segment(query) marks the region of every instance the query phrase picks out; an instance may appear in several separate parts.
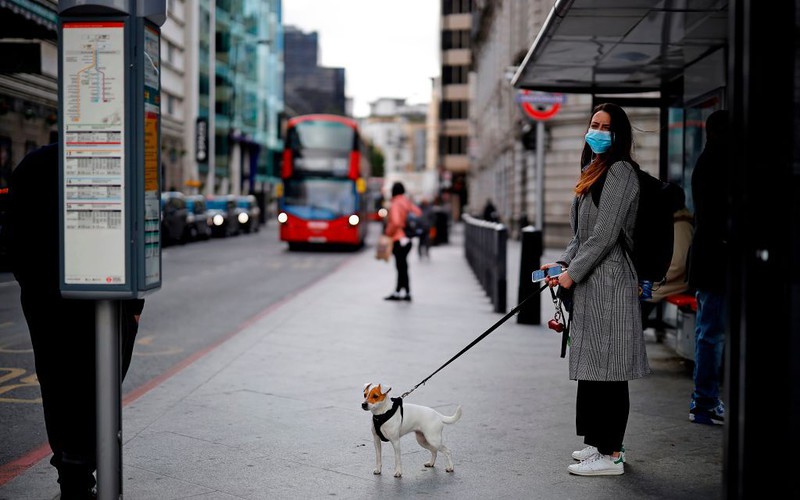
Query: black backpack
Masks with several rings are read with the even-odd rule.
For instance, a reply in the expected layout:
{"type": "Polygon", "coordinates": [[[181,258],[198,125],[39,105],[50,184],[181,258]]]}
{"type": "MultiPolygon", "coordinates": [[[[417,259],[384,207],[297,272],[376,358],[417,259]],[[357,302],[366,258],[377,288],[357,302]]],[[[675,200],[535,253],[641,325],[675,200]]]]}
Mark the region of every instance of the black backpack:
{"type": "MultiPolygon", "coordinates": [[[[663,283],[671,263],[674,244],[673,212],[674,208],[670,191],[681,187],[662,181],[639,168],[635,168],[640,184],[639,204],[633,234],[633,249],[628,248],[624,236],[620,234],[620,239],[626,251],[631,256],[639,281],[650,281],[656,284],[663,283]]],[[[605,179],[605,175],[590,188],[593,201],[597,207],[605,179]]]]}
{"type": "Polygon", "coordinates": [[[409,238],[420,236],[422,229],[422,220],[409,210],[404,228],[406,236],[409,238]]]}

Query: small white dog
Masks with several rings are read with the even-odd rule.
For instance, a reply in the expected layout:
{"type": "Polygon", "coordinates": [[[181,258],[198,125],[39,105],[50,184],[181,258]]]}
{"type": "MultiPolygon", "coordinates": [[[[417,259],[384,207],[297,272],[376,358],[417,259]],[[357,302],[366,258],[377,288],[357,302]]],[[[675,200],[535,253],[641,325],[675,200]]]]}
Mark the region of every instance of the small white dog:
{"type": "Polygon", "coordinates": [[[388,398],[391,387],[383,388],[380,384],[374,385],[368,382],[364,387],[364,400],[361,407],[373,414],[372,431],[376,454],[376,467],[372,473],[381,474],[382,465],[381,450],[381,441],[392,442],[395,458],[395,470],[394,477],[402,477],[400,438],[404,435],[413,431],[419,444],[431,452],[431,460],[424,467],[433,467],[439,450],[445,455],[448,463],[446,472],[454,472],[450,451],[443,443],[442,437],[444,424],[452,424],[459,420],[462,413],[460,405],[453,416],[446,417],[432,408],[411,404],[404,404],[401,398],[388,398]]]}

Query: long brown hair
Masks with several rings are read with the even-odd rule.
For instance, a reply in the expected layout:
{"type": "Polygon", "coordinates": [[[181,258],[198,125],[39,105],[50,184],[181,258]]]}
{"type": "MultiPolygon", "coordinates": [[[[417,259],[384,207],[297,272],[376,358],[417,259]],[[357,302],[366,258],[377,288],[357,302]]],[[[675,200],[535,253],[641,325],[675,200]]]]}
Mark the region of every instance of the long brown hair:
{"type": "Polygon", "coordinates": [[[626,160],[636,167],[636,163],[631,159],[631,151],[633,147],[632,130],[630,121],[624,110],[616,104],[610,103],[601,103],[594,108],[589,119],[589,127],[593,117],[597,112],[604,111],[610,115],[610,131],[612,135],[612,144],[606,152],[599,154],[594,154],[588,144],[584,143],[581,158],[582,171],[575,188],[576,195],[582,195],[587,193],[595,182],[603,176],[609,167],[619,160],[626,160]]]}

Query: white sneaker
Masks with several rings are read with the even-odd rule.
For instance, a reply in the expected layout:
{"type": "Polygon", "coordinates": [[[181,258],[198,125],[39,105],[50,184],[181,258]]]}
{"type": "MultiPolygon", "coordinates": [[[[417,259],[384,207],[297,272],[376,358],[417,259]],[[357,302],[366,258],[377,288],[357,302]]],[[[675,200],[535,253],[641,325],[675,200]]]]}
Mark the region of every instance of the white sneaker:
{"type": "MultiPolygon", "coordinates": [[[[588,446],[582,450],[574,451],[572,453],[572,458],[576,460],[581,461],[588,459],[594,455],[599,453],[599,451],[596,447],[592,446],[588,446]]],[[[623,462],[625,462],[625,450],[623,445],[620,454],[622,458],[623,462]]]]}
{"type": "Polygon", "coordinates": [[[597,448],[593,446],[588,446],[584,448],[584,449],[572,452],[572,458],[576,460],[581,461],[585,460],[591,457],[599,452],[597,448]]]}
{"type": "Polygon", "coordinates": [[[568,468],[569,473],[577,475],[586,476],[619,475],[624,474],[624,469],[623,460],[621,456],[615,459],[611,456],[607,455],[603,455],[598,453],[580,463],[569,465],[568,468]]]}

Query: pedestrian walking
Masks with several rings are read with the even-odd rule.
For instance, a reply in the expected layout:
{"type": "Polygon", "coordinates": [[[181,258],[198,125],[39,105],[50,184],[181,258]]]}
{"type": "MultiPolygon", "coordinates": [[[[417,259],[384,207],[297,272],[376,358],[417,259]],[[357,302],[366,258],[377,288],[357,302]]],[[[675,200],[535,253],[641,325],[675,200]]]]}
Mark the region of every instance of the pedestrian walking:
{"type": "Polygon", "coordinates": [[[725,168],[728,164],[729,118],[726,110],[718,110],[709,115],[706,121],[706,144],[696,163],[692,176],[692,190],[695,212],[695,233],[693,238],[689,271],[689,284],[696,290],[697,308],[695,332],[695,361],[693,374],[694,388],[690,405],[689,420],[696,423],[722,425],[725,418],[725,407],[720,397],[721,370],[726,328],[725,322],[727,307],[725,298],[728,251],[726,231],[728,214],[726,192],[721,186],[727,173],[725,168]]]}
{"type": "Polygon", "coordinates": [[[430,259],[430,254],[429,254],[431,242],[430,233],[435,221],[434,220],[434,214],[432,205],[427,199],[423,199],[421,202],[419,207],[422,214],[419,218],[418,223],[418,255],[420,259],[425,258],[430,259]]]}
{"type": "Polygon", "coordinates": [[[542,265],[543,270],[560,264],[566,270],[559,276],[548,280],[549,286],[560,286],[559,294],[568,290],[572,295],[569,366],[569,379],[577,381],[576,430],[578,436],[583,436],[586,447],[571,454],[579,463],[567,466],[571,474],[590,476],[623,474],[625,458],[623,444],[629,413],[629,395],[628,382],[650,374],[641,322],[637,277],[633,264],[624,247],[631,248],[639,197],[638,166],[631,157],[633,142],[631,123],[623,108],[606,102],[595,107],[592,113],[581,157],[582,168],[571,209],[572,238],[558,262],[542,265]],[[592,193],[600,193],[598,205],[592,201],[592,193]]]}
{"type": "Polygon", "coordinates": [[[401,182],[395,182],[392,187],[392,198],[384,234],[390,237],[393,242],[392,252],[394,256],[397,270],[397,277],[395,290],[389,295],[384,300],[398,300],[411,301],[410,284],[408,270],[408,256],[412,247],[411,239],[405,232],[406,223],[409,213],[413,213],[417,217],[422,215],[421,209],[405,196],[405,188],[401,182]]]}
{"type": "MultiPolygon", "coordinates": [[[[60,295],[59,260],[59,205],[58,144],[52,144],[33,151],[26,156],[12,173],[10,187],[9,230],[12,271],[21,288],[20,300],[32,342],[36,373],[40,385],[45,424],[49,443],[53,453],[50,463],[57,469],[62,500],[81,500],[94,498],[96,455],[95,326],[95,301],[66,299],[60,295]]],[[[121,346],[121,374],[123,378],[130,365],[139,318],[144,305],[144,299],[120,300],[121,346]]]]}

